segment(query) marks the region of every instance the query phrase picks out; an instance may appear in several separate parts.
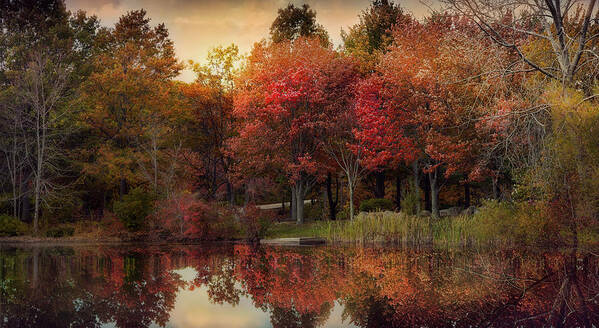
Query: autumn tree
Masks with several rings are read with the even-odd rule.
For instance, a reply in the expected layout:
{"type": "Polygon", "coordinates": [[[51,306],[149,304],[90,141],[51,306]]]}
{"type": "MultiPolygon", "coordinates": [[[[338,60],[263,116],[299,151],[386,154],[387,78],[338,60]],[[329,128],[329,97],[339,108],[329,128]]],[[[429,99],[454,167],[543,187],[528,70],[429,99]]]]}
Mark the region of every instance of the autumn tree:
{"type": "Polygon", "coordinates": [[[246,68],[242,73],[238,93],[235,98],[234,114],[241,124],[238,131],[239,135],[232,140],[231,146],[240,162],[239,167],[255,170],[259,167],[280,170],[286,174],[296,200],[297,222],[303,223],[303,201],[306,194],[322,175],[324,163],[320,160],[323,151],[319,141],[327,131],[331,115],[336,110],[334,103],[344,96],[333,92],[339,85],[348,82],[332,80],[331,73],[342,58],[330,48],[323,47],[317,39],[300,38],[293,42],[285,42],[270,44],[263,42],[256,45],[249,56],[246,68]]]}
{"type": "MultiPolygon", "coordinates": [[[[368,74],[373,72],[381,56],[387,51],[393,40],[393,27],[403,23],[412,19],[400,6],[392,1],[382,0],[373,0],[368,9],[362,11],[359,16],[360,22],[350,27],[347,32],[342,30],[343,48],[345,52],[350,54],[359,60],[360,66],[363,72],[368,74]]],[[[379,162],[377,166],[369,166],[368,168],[371,172],[374,179],[374,196],[382,199],[385,195],[385,185],[386,173],[390,167],[398,163],[383,162],[379,162]]],[[[401,180],[398,180],[397,189],[398,195],[401,189],[401,180]]],[[[398,178],[401,174],[398,172],[398,178]]]]}
{"type": "Polygon", "coordinates": [[[233,184],[229,176],[229,170],[232,164],[232,160],[226,149],[226,143],[235,133],[235,126],[232,113],[233,106],[234,82],[240,57],[238,48],[234,45],[214,48],[208,55],[208,63],[204,65],[191,63],[197,75],[196,81],[190,84],[186,84],[181,87],[185,102],[185,122],[183,131],[185,143],[185,150],[182,154],[183,161],[191,170],[196,178],[196,187],[204,192],[205,199],[217,199],[224,186],[226,190],[226,198],[229,202],[233,203],[233,184]]]}
{"type": "Polygon", "coordinates": [[[120,196],[126,194],[130,183],[148,182],[156,192],[158,187],[158,159],[172,128],[171,122],[172,112],[177,109],[173,99],[173,86],[171,81],[183,66],[175,59],[173,43],[169,38],[167,30],[163,23],[151,28],[145,10],[130,11],[120,18],[114,28],[103,30],[100,36],[102,50],[95,60],[95,70],[86,82],[84,97],[90,109],[83,113],[82,118],[92,136],[89,151],[83,151],[88,160],[84,170],[88,174],[98,176],[113,185],[118,183],[120,196]],[[149,174],[143,174],[145,161],[151,161],[149,174]]]}
{"type": "Polygon", "coordinates": [[[457,17],[445,16],[434,16],[424,23],[414,22],[398,26],[395,32],[394,43],[383,57],[377,69],[378,73],[362,83],[358,102],[363,128],[360,136],[373,152],[372,159],[384,163],[394,159],[409,161],[420,158],[420,167],[427,176],[430,187],[430,196],[433,216],[439,217],[439,190],[442,179],[460,173],[474,179],[487,173],[483,145],[490,144],[491,140],[486,133],[498,132],[491,129],[482,129],[474,122],[486,122],[497,115],[498,99],[511,96],[503,88],[507,82],[501,73],[508,56],[497,47],[484,42],[474,28],[457,17]]]}

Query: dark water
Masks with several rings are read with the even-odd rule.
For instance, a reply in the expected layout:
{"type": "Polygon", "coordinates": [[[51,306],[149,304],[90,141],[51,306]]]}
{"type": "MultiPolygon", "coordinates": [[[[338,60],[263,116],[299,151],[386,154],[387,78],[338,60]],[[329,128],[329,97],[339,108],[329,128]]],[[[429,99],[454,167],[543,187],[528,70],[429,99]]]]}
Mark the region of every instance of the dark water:
{"type": "Polygon", "coordinates": [[[283,248],[230,245],[213,246],[155,245],[50,247],[0,247],[0,327],[348,327],[474,327],[598,326],[599,322],[599,268],[596,254],[582,251],[504,250],[473,251],[469,250],[387,249],[348,247],[283,248]]]}

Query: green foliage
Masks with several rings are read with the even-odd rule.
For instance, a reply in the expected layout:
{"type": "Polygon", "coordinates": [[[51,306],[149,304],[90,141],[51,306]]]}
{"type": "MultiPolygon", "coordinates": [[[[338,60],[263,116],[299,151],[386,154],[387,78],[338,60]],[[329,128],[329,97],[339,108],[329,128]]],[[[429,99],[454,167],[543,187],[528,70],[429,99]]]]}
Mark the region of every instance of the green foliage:
{"type": "Polygon", "coordinates": [[[154,204],[155,197],[150,193],[139,187],[130,191],[129,194],[123,196],[121,201],[115,201],[113,208],[114,209],[114,213],[121,221],[129,231],[136,231],[142,228],[147,217],[152,213],[154,204]]]}
{"type": "Polygon", "coordinates": [[[20,220],[9,215],[2,214],[0,217],[0,236],[2,237],[13,236],[17,236],[26,234],[29,230],[27,224],[20,221],[20,220]]]}
{"type": "Polygon", "coordinates": [[[411,183],[410,186],[404,189],[400,203],[402,212],[408,215],[418,215],[418,210],[420,203],[420,193],[417,187],[414,187],[411,183]]]}
{"type": "Polygon", "coordinates": [[[361,202],[359,209],[362,212],[371,212],[385,210],[393,210],[394,208],[393,202],[387,199],[378,198],[374,198],[372,199],[368,199],[361,202]]]}
{"type": "Polygon", "coordinates": [[[309,7],[309,5],[305,4],[300,7],[296,7],[292,4],[290,4],[285,8],[278,9],[278,16],[273,22],[270,29],[271,38],[273,42],[277,43],[289,40],[292,41],[300,37],[315,37],[320,39],[323,45],[327,45],[329,42],[328,34],[321,24],[316,23],[316,12],[309,7]]]}
{"type": "Polygon", "coordinates": [[[538,190],[539,198],[545,205],[547,224],[554,225],[553,229],[564,234],[570,234],[570,242],[575,242],[577,233],[582,229],[586,229],[597,225],[599,213],[599,106],[592,100],[587,99],[580,90],[565,89],[560,86],[553,86],[545,92],[543,101],[551,108],[552,133],[546,139],[539,163],[527,170],[527,184],[534,190],[538,190]]]}
{"type": "Polygon", "coordinates": [[[505,244],[509,243],[522,244],[536,244],[557,243],[560,241],[554,238],[560,236],[555,226],[546,217],[543,210],[536,203],[528,202],[499,202],[495,200],[484,200],[480,209],[473,217],[474,224],[471,229],[473,234],[480,240],[495,240],[500,241],[505,244]]]}
{"type": "Polygon", "coordinates": [[[46,232],[46,236],[49,237],[57,238],[64,237],[73,236],[74,232],[74,227],[70,226],[59,226],[48,229],[46,232]]]}

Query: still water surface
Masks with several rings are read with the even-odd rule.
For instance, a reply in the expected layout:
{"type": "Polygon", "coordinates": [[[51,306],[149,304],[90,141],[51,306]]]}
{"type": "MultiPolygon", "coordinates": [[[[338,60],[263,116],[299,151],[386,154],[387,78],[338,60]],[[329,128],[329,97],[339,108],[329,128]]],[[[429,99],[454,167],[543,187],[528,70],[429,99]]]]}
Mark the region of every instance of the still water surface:
{"type": "Polygon", "coordinates": [[[598,256],[590,252],[518,249],[476,251],[460,249],[372,248],[337,246],[291,248],[279,247],[260,247],[237,244],[218,245],[110,245],[46,247],[28,246],[0,246],[0,327],[331,327],[479,327],[599,326],[599,275],[598,256]]]}

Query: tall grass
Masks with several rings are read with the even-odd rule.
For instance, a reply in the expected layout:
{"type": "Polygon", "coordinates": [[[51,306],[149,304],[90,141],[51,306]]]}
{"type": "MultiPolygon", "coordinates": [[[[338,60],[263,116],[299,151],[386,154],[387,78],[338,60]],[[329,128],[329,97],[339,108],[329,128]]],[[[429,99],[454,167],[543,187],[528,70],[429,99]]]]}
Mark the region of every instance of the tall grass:
{"type": "MultiPolygon", "coordinates": [[[[332,242],[404,244],[428,244],[453,246],[458,245],[486,246],[490,245],[505,246],[531,245],[542,246],[563,244],[568,241],[561,238],[562,232],[553,225],[544,215],[542,210],[533,204],[485,201],[475,215],[462,215],[436,219],[388,211],[380,212],[360,212],[353,221],[346,220],[313,222],[307,227],[291,225],[281,235],[288,237],[308,236],[325,238],[332,242]]],[[[593,244],[599,243],[599,228],[580,231],[579,237],[580,243],[593,244]]]]}
{"type": "MultiPolygon", "coordinates": [[[[539,210],[533,206],[526,204],[515,204],[487,201],[475,215],[462,215],[437,219],[387,211],[383,212],[360,213],[353,221],[333,221],[323,222],[313,228],[318,231],[316,235],[335,242],[410,244],[461,245],[520,245],[547,244],[555,233],[549,229],[539,210]]],[[[587,240],[593,238],[585,236],[587,240]]]]}
{"type": "Polygon", "coordinates": [[[469,243],[472,239],[468,228],[472,219],[470,217],[462,216],[450,218],[434,219],[386,211],[382,212],[361,213],[352,221],[330,221],[321,223],[320,236],[326,238],[331,241],[344,242],[371,243],[416,244],[432,243],[457,244],[469,243]]]}

